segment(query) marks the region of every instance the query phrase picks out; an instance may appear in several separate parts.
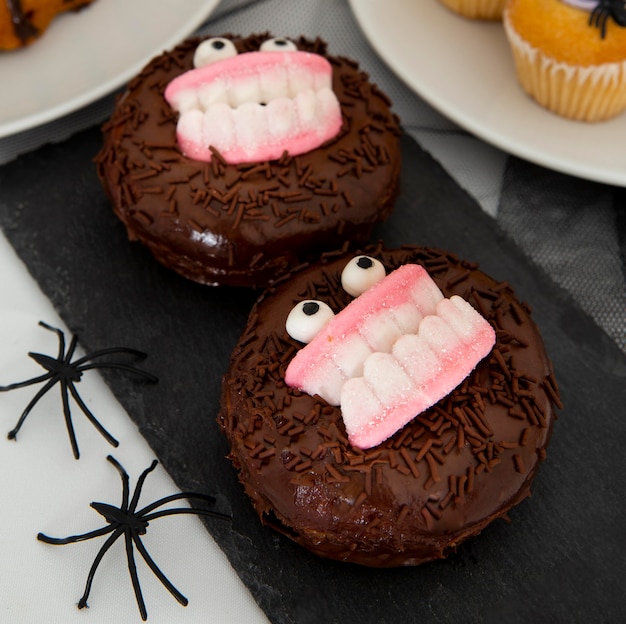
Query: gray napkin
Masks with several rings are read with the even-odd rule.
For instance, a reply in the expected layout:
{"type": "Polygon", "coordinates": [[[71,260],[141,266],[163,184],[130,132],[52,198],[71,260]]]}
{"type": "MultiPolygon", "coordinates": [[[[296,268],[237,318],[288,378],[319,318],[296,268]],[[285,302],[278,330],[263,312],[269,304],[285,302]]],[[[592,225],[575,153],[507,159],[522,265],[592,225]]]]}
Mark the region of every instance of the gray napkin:
{"type": "Polygon", "coordinates": [[[579,304],[615,341],[622,350],[626,351],[626,190],[587,181],[550,171],[510,156],[505,170],[497,218],[501,226],[510,233],[526,254],[538,264],[561,286],[570,293],[579,304]]]}

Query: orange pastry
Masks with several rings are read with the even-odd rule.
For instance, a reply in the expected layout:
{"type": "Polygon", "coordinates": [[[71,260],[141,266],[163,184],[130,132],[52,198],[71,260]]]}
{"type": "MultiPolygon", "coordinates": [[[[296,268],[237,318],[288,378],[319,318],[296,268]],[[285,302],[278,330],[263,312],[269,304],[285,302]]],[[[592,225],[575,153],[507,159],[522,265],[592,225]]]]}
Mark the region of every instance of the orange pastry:
{"type": "Polygon", "coordinates": [[[440,0],[441,3],[453,11],[465,17],[472,19],[497,20],[501,19],[506,0],[440,0]]]}
{"type": "Polygon", "coordinates": [[[610,119],[626,109],[626,8],[624,2],[588,0],[509,0],[504,13],[504,25],[514,58],[518,80],[525,91],[544,107],[564,117],[592,122],[610,119]]]}
{"type": "Polygon", "coordinates": [[[9,50],[23,47],[30,44],[43,34],[53,20],[58,14],[71,10],[78,10],[90,4],[94,0],[6,0],[0,3],[0,50],[9,50]]]}

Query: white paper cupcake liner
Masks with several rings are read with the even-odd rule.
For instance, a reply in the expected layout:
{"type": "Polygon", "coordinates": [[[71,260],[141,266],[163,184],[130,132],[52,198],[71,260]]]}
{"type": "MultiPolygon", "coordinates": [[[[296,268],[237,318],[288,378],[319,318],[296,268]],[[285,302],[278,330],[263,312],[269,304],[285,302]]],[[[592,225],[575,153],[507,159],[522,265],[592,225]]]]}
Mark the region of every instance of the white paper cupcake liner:
{"type": "Polygon", "coordinates": [[[610,119],[626,109],[626,60],[622,62],[585,66],[577,66],[558,61],[546,55],[523,39],[514,29],[505,13],[503,23],[512,51],[518,79],[524,90],[542,106],[562,116],[573,119],[592,122],[610,119]]]}

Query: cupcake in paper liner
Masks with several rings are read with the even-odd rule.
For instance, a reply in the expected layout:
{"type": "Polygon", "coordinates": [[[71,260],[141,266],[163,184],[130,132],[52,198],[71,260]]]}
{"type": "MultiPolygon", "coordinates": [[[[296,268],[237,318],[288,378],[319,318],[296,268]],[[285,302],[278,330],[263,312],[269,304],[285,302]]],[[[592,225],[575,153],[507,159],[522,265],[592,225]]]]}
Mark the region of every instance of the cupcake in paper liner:
{"type": "Polygon", "coordinates": [[[451,10],[469,19],[492,20],[501,20],[503,11],[507,0],[440,0],[441,3],[451,10]]]}
{"type": "Polygon", "coordinates": [[[524,90],[542,106],[559,115],[570,119],[593,122],[611,119],[626,109],[626,5],[621,2],[600,2],[596,0],[509,0],[504,13],[503,22],[513,55],[518,80],[524,90]]]}

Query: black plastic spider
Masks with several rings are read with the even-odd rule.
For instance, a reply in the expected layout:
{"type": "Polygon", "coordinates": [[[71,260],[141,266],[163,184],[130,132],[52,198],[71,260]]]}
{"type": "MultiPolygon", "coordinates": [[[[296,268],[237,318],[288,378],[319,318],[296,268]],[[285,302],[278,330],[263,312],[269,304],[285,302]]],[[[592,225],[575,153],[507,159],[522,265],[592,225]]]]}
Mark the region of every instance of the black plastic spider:
{"type": "Polygon", "coordinates": [[[105,518],[109,525],[87,533],[63,538],[53,538],[39,532],[36,539],[52,545],[63,545],[111,534],[98,552],[89,572],[85,590],[77,605],[80,610],[86,606],[96,570],[107,551],[118,538],[124,534],[128,567],[137,603],[142,620],[147,620],[147,613],[140,586],[134,556],[133,544],[135,546],[148,566],[161,582],[181,605],[186,606],[188,602],[187,598],[178,591],[162,572],[148,553],[139,536],[146,534],[149,522],[160,517],[178,514],[197,514],[230,520],[230,516],[214,511],[197,507],[181,508],[172,508],[156,511],[158,507],[173,501],[186,498],[202,500],[209,503],[215,502],[215,498],[209,495],[191,492],[183,492],[162,498],[136,511],[143,484],[148,474],[153,471],[158,463],[157,459],[139,476],[133,496],[130,501],[129,477],[126,471],[116,459],[110,455],[106,458],[118,471],[121,477],[123,490],[121,507],[117,507],[105,503],[93,502],[89,505],[105,518]]]}
{"type": "Polygon", "coordinates": [[[65,335],[63,331],[40,321],[39,325],[57,334],[59,341],[59,350],[56,359],[52,356],[31,352],[27,354],[46,370],[46,374],[27,380],[0,387],[0,391],[7,391],[43,382],[47,382],[36,394],[22,413],[15,427],[8,434],[8,439],[16,439],[17,434],[32,409],[42,396],[56,384],[60,383],[63,411],[73,453],[77,460],[80,456],[71,415],[68,391],[84,414],[88,419],[113,447],[118,447],[118,442],[98,421],[79,395],[74,384],[81,380],[83,372],[92,369],[102,369],[106,368],[117,369],[138,374],[153,382],[158,381],[154,375],[124,363],[116,362],[105,362],[93,363],[94,359],[113,354],[126,354],[144,359],[147,354],[130,348],[109,348],[93,352],[73,361],[72,359],[79,339],[75,334],[66,353],[65,348],[65,335]]]}
{"type": "Polygon", "coordinates": [[[600,29],[601,38],[605,38],[606,34],[606,23],[611,16],[616,23],[623,27],[626,26],[626,0],[600,0],[591,12],[589,20],[589,24],[600,29]]]}

